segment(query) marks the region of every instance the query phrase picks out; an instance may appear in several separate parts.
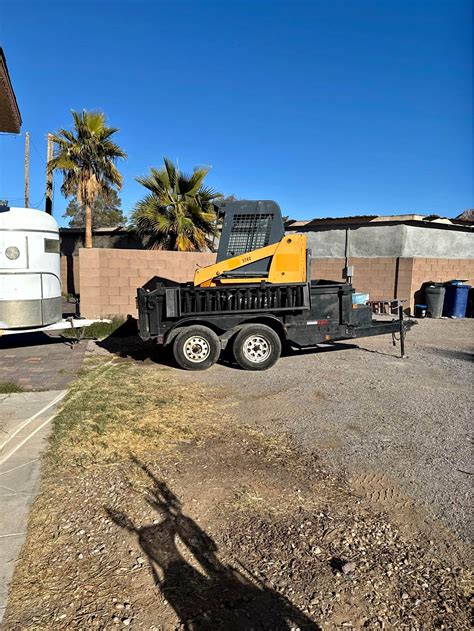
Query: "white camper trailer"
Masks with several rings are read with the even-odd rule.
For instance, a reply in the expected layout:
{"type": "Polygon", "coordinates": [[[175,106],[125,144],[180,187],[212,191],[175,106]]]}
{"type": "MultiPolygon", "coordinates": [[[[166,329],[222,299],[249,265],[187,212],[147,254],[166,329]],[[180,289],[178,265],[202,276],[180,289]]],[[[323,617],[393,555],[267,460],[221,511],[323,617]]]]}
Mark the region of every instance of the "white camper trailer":
{"type": "Polygon", "coordinates": [[[59,232],[57,222],[45,212],[28,208],[14,208],[6,206],[0,208],[0,327],[5,329],[28,328],[47,326],[60,321],[62,317],[61,298],[59,232]]]}
{"type": "Polygon", "coordinates": [[[60,246],[58,225],[50,215],[42,211],[26,208],[16,208],[0,205],[0,336],[39,331],[60,331],[66,329],[83,330],[95,322],[111,322],[107,319],[62,318],[60,267],[60,246]]]}

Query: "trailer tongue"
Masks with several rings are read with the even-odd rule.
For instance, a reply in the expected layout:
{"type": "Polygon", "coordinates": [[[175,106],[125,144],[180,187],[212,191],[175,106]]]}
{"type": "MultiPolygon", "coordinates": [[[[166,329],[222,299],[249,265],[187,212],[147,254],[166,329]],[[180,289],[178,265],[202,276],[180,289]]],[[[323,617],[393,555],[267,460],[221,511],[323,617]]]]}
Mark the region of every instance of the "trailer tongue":
{"type": "Polygon", "coordinates": [[[216,264],[196,270],[194,283],[181,284],[157,277],[138,290],[139,333],[144,340],[155,339],[159,345],[172,345],[175,359],[183,369],[200,370],[210,367],[219,357],[221,350],[230,344],[236,362],[246,370],[264,370],[273,365],[280,355],[283,342],[298,347],[310,347],[326,342],[378,335],[399,333],[402,357],[404,353],[405,324],[401,306],[398,320],[373,322],[370,306],[352,304],[352,284],[309,279],[309,261],[305,235],[285,236],[279,206],[273,202],[238,202],[226,204],[224,224],[216,264]]]}

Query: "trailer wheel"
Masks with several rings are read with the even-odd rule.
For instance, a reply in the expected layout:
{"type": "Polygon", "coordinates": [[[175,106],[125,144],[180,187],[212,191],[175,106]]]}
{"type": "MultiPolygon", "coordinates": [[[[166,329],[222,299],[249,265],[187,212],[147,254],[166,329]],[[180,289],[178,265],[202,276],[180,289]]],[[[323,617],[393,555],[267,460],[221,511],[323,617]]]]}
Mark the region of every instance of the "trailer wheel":
{"type": "Polygon", "coordinates": [[[221,349],[220,341],[216,333],[207,327],[199,325],[194,325],[182,329],[175,338],[173,345],[173,356],[180,367],[187,370],[204,370],[210,367],[218,360],[221,349]]]}
{"type": "Polygon", "coordinates": [[[240,367],[246,370],[256,370],[260,371],[265,370],[274,365],[280,356],[281,352],[281,341],[278,335],[274,330],[267,326],[262,324],[258,324],[252,325],[250,324],[243,327],[235,337],[233,345],[233,354],[236,361],[240,367]]]}

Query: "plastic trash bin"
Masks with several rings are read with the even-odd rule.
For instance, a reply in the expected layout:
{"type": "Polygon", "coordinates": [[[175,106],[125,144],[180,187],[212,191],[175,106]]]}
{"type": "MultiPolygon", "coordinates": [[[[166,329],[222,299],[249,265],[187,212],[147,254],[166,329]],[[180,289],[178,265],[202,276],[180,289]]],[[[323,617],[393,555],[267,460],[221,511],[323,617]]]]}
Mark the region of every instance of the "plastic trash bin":
{"type": "Polygon", "coordinates": [[[441,318],[443,311],[443,307],[445,299],[446,288],[440,284],[434,284],[425,287],[425,293],[427,309],[427,316],[433,318],[441,318]]]}
{"type": "Polygon", "coordinates": [[[471,286],[460,284],[448,283],[445,287],[446,290],[443,315],[453,318],[461,318],[465,317],[466,313],[468,297],[471,286]]]}
{"type": "Polygon", "coordinates": [[[416,304],[415,307],[415,317],[418,318],[425,318],[427,309],[427,305],[420,304],[416,304]]]}

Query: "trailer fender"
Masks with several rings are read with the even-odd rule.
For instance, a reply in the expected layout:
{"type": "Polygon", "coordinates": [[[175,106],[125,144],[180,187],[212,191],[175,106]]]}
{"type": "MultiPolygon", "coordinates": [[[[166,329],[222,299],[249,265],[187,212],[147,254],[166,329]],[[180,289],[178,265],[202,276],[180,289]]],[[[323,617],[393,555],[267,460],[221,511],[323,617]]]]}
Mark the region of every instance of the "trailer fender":
{"type": "Polygon", "coordinates": [[[277,318],[270,315],[266,316],[260,316],[262,315],[249,318],[237,325],[233,327],[220,336],[222,349],[225,349],[229,341],[232,339],[245,327],[257,324],[263,324],[274,330],[283,342],[287,339],[287,330],[284,324],[277,318]]]}
{"type": "Polygon", "coordinates": [[[171,344],[182,329],[186,327],[195,325],[204,326],[210,329],[220,337],[224,331],[218,327],[213,323],[206,320],[195,318],[190,318],[188,319],[183,319],[176,322],[174,326],[169,331],[165,333],[163,341],[164,346],[171,344]]]}
{"type": "Polygon", "coordinates": [[[274,316],[269,314],[270,315],[257,315],[254,317],[248,318],[239,325],[240,329],[243,326],[251,324],[263,324],[273,329],[280,337],[281,341],[286,341],[288,334],[287,328],[283,322],[278,318],[274,316]]]}

